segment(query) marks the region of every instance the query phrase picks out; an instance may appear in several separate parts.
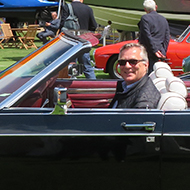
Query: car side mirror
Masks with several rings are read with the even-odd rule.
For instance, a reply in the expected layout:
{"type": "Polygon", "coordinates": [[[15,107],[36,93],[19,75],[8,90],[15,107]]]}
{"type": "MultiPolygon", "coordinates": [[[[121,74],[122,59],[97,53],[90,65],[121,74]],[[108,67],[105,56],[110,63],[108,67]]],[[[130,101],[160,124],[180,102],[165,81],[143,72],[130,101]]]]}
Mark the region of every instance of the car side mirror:
{"type": "Polygon", "coordinates": [[[54,90],[54,101],[55,107],[53,112],[52,113],[52,114],[59,115],[63,115],[67,114],[67,107],[66,103],[67,97],[67,88],[63,88],[55,87],[54,90]]]}

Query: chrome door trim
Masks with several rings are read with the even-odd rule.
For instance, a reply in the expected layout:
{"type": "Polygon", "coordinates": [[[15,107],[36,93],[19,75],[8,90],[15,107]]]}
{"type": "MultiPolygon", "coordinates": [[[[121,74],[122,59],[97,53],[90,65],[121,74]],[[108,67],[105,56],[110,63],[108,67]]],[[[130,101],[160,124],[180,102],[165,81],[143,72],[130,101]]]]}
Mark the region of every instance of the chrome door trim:
{"type": "Polygon", "coordinates": [[[153,136],[160,137],[161,135],[161,133],[109,133],[97,133],[91,132],[90,134],[88,133],[82,133],[78,134],[76,133],[44,133],[40,134],[34,133],[26,133],[12,134],[14,133],[6,134],[0,134],[0,137],[13,137],[11,136],[20,137],[27,137],[29,136],[34,137],[32,136],[41,137],[96,137],[100,136],[111,137],[116,136],[114,137],[121,136],[140,136],[138,137],[147,136],[153,136]]]}

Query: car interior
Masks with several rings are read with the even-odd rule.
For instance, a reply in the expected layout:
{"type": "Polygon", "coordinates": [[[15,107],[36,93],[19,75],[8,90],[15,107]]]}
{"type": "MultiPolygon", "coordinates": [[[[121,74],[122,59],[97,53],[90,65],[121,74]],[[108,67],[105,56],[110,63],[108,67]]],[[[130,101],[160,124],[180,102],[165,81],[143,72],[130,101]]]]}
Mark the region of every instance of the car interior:
{"type": "Polygon", "coordinates": [[[187,95],[187,89],[183,81],[179,78],[174,76],[169,65],[164,62],[158,62],[156,63],[155,63],[153,68],[154,70],[151,74],[150,72],[150,77],[157,88],[160,92],[161,94],[161,98],[158,105],[158,109],[165,110],[183,110],[187,108],[188,107],[186,99],[187,95]]]}
{"type": "MultiPolygon", "coordinates": [[[[54,108],[55,106],[53,101],[54,97],[54,90],[56,87],[61,88],[66,88],[67,98],[67,102],[70,102],[69,105],[70,108],[108,108],[109,104],[114,96],[116,88],[117,82],[116,80],[87,80],[77,79],[57,78],[57,75],[48,80],[45,84],[43,84],[28,97],[23,101],[19,105],[19,107],[47,107],[54,108]],[[46,104],[43,103],[46,102],[46,104]]],[[[167,63],[163,62],[157,62],[154,66],[154,71],[150,75],[150,77],[161,94],[161,98],[158,105],[158,109],[163,110],[182,110],[187,109],[188,105],[186,100],[187,96],[187,89],[183,81],[179,78],[174,76],[170,68],[167,63]]]]}

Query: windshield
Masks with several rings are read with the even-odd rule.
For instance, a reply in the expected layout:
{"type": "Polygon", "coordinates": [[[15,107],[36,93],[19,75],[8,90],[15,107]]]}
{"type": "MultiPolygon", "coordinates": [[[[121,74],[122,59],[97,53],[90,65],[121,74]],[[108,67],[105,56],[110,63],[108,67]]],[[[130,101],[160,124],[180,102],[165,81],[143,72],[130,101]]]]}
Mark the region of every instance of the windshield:
{"type": "Polygon", "coordinates": [[[188,34],[190,31],[190,26],[188,26],[186,30],[175,40],[179,42],[180,42],[184,40],[184,39],[188,34]]]}
{"type": "Polygon", "coordinates": [[[31,56],[27,57],[23,60],[19,62],[12,67],[11,67],[4,72],[1,77],[0,84],[0,102],[3,100],[15,91],[25,83],[36,75],[58,58],[65,52],[73,46],[70,44],[64,43],[63,41],[59,40],[49,46],[45,49],[41,50],[37,55],[32,56],[32,58],[30,59],[31,56]]]}

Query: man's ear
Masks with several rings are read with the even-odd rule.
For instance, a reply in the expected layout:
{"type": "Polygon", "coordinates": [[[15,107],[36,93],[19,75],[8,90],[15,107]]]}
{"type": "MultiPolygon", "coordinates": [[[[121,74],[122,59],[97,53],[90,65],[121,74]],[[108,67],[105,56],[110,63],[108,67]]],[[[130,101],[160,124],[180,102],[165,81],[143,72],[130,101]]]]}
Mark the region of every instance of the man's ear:
{"type": "Polygon", "coordinates": [[[149,13],[146,9],[145,7],[144,10],[146,13],[149,13]]]}
{"type": "Polygon", "coordinates": [[[145,67],[148,74],[149,63],[148,61],[145,65],[145,67]]]}

